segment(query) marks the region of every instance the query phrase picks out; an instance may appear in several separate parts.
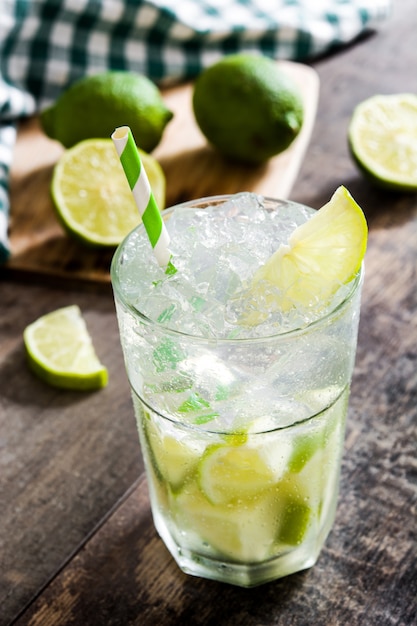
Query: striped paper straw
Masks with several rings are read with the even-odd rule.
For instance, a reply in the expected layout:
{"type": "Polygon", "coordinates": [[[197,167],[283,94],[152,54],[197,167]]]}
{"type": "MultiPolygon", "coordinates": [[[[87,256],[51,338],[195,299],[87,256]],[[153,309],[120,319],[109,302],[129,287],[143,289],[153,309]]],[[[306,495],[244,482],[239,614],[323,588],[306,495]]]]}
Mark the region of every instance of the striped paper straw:
{"type": "Polygon", "coordinates": [[[169,247],[170,238],[152,192],[146,172],[142,164],[131,130],[127,125],[116,129],[111,136],[119,157],[139,212],[159,266],[166,268],[166,273],[174,273],[176,270],[171,262],[171,254],[169,247]]]}

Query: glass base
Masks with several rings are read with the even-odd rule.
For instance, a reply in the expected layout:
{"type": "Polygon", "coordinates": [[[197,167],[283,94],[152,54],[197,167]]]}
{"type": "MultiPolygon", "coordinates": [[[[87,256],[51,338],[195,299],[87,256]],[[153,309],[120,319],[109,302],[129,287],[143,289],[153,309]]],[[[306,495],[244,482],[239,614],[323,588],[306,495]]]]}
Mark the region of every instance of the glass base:
{"type": "Polygon", "coordinates": [[[258,586],[286,576],[312,567],[317,561],[321,548],[313,550],[311,544],[300,546],[269,560],[255,563],[243,564],[211,558],[177,546],[170,535],[161,532],[157,529],[159,535],[179,567],[186,574],[226,583],[246,588],[258,586]]]}

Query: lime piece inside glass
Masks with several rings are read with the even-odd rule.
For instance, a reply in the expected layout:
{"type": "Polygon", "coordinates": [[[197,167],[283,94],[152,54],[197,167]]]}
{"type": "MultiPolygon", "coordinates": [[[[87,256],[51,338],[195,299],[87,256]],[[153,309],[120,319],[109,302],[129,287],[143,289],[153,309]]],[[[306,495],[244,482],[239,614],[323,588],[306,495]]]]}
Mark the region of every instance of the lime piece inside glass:
{"type": "Polygon", "coordinates": [[[185,529],[192,528],[194,533],[198,533],[205,545],[209,545],[211,550],[216,550],[222,557],[233,561],[246,563],[251,562],[261,561],[267,557],[277,536],[279,519],[276,509],[276,497],[273,489],[264,492],[252,501],[244,501],[231,504],[212,505],[198,489],[191,486],[180,493],[173,503],[177,524],[185,529]]]}
{"type": "Polygon", "coordinates": [[[354,111],[349,125],[348,136],[349,146],[353,157],[362,172],[376,185],[398,191],[413,192],[417,190],[417,94],[376,95],[360,103],[354,111]]]}
{"type": "Polygon", "coordinates": [[[150,455],[150,459],[154,468],[157,478],[161,481],[166,481],[169,485],[173,493],[179,491],[193,474],[196,468],[201,454],[198,444],[188,440],[181,440],[171,435],[162,433],[153,422],[151,417],[144,420],[144,432],[150,455]]]}
{"type": "Polygon", "coordinates": [[[282,518],[278,536],[279,542],[293,546],[301,544],[307,531],[310,521],[312,512],[307,503],[299,498],[289,499],[284,504],[282,518]]]}
{"type": "MultiPolygon", "coordinates": [[[[345,187],[340,186],[335,192],[329,202],[320,209],[306,222],[297,227],[290,236],[287,244],[282,244],[278,249],[255,274],[250,289],[251,297],[256,300],[265,301],[269,311],[278,310],[287,311],[294,307],[310,308],[328,304],[331,298],[342,285],[350,282],[359,271],[366,251],[368,229],[364,214],[345,187]]],[[[255,311],[242,319],[242,323],[253,324],[261,323],[267,316],[263,311],[255,311]]]]}
{"type": "MultiPolygon", "coordinates": [[[[141,219],[120,161],[111,139],[89,139],[81,142],[64,152],[54,168],[51,190],[53,200],[58,217],[65,229],[83,243],[91,246],[106,247],[116,247],[128,233],[140,223],[141,219]]],[[[160,165],[153,156],[139,150],[143,166],[146,172],[157,204],[161,211],[165,206],[165,175],[160,165]]]]}
{"type": "Polygon", "coordinates": [[[100,362],[95,352],[92,341],[79,307],[75,305],[71,305],[52,312],[41,317],[26,327],[23,337],[29,367],[40,379],[55,387],[78,390],[94,390],[105,386],[108,381],[108,371],[100,362]]]}
{"type": "Polygon", "coordinates": [[[199,468],[199,484],[200,488],[210,502],[214,504],[225,504],[240,501],[250,501],[276,482],[277,478],[273,467],[268,463],[269,459],[264,456],[261,450],[247,446],[235,445],[230,446],[219,444],[208,448],[201,461],[199,468]]]}

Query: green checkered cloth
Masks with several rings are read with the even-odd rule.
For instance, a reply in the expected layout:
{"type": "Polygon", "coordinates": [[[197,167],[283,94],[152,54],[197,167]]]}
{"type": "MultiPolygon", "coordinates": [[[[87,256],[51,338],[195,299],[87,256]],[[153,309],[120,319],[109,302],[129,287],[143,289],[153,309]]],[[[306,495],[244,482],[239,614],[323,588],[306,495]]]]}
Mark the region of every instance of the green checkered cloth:
{"type": "Polygon", "coordinates": [[[32,115],[55,100],[63,90],[78,78],[110,69],[125,70],[145,74],[158,84],[191,78],[226,54],[245,51],[263,54],[277,59],[306,60],[352,41],[364,31],[375,26],[390,14],[392,0],[96,0],[0,0],[0,262],[9,257],[8,223],[9,209],[8,180],[16,134],[16,125],[19,118],[32,115]]]}

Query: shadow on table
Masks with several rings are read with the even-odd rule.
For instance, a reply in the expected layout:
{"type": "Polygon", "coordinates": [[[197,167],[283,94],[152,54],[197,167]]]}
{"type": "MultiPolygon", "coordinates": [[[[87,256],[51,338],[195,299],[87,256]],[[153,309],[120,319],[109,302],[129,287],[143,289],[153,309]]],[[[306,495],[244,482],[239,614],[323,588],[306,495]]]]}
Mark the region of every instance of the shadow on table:
{"type": "Polygon", "coordinates": [[[0,397],[8,398],[14,402],[17,406],[36,405],[40,409],[44,408],[61,409],[65,408],[86,400],[86,398],[98,393],[98,391],[85,391],[63,390],[51,386],[36,377],[29,369],[27,364],[22,340],[22,343],[3,360],[0,366],[0,397]]]}

